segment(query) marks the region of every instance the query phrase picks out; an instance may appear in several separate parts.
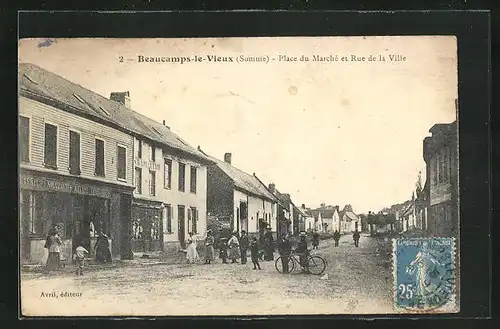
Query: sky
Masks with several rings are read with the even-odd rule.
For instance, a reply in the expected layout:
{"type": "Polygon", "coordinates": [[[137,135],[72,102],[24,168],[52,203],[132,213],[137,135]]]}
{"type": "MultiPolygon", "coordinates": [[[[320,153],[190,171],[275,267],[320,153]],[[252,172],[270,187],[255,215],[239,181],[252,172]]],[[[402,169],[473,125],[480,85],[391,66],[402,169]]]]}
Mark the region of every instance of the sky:
{"type": "Polygon", "coordinates": [[[405,36],[401,37],[317,37],[173,39],[58,39],[43,48],[38,45],[46,39],[22,39],[19,43],[19,61],[37,65],[108,98],[112,91],[130,91],[132,109],[160,122],[164,120],[171,129],[194,147],[200,146],[205,152],[222,160],[226,152],[232,153],[232,165],[248,173],[255,173],[262,181],[275,184],[280,192],[290,194],[295,204],[315,207],[323,203],[341,206],[350,203],[357,214],[377,210],[410,199],[420,170],[425,178],[422,143],[433,124],[453,122],[456,118],[455,99],[457,95],[457,53],[456,38],[452,36],[405,36]],[[233,57],[235,62],[208,62],[208,55],[233,57]],[[267,62],[236,62],[238,56],[267,58],[267,62]],[[164,57],[165,62],[139,62],[139,57],[164,57]],[[338,57],[338,61],[313,61],[313,55],[338,57]],[[191,57],[190,63],[168,62],[171,57],[191,57]],[[298,59],[294,61],[279,61],[279,55],[298,59]],[[367,61],[371,55],[378,59],[383,55],[386,61],[367,61]],[[352,56],[365,57],[365,61],[351,61],[352,56]],[[204,58],[204,62],[194,62],[195,55],[204,58]],[[389,55],[398,55],[399,61],[391,61],[389,55]],[[300,61],[301,56],[309,57],[310,61],[300,61]],[[341,61],[345,55],[350,61],[341,61]]]}

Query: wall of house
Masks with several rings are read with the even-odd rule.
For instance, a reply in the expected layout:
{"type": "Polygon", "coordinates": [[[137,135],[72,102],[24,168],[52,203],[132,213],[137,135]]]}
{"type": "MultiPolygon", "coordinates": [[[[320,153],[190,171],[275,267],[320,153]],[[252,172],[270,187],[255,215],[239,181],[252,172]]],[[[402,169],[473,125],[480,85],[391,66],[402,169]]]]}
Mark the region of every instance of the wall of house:
{"type": "MultiPolygon", "coordinates": [[[[251,195],[246,194],[243,192],[235,189],[233,193],[234,197],[233,201],[234,203],[234,227],[237,227],[236,221],[237,217],[237,212],[241,201],[242,202],[247,202],[248,210],[248,233],[258,233],[258,219],[263,219],[267,218],[267,222],[271,225],[272,232],[276,232],[276,216],[275,209],[273,205],[270,201],[251,195]]],[[[240,230],[244,228],[240,228],[240,230]]]]}
{"type": "MultiPolygon", "coordinates": [[[[207,202],[207,167],[200,163],[169,152],[146,141],[142,140],[142,154],[140,158],[137,151],[139,147],[139,140],[136,138],[134,142],[134,168],[142,168],[142,187],[140,193],[137,187],[134,191],[134,198],[142,200],[156,201],[171,206],[171,232],[168,231],[167,219],[167,207],[164,207],[162,217],[163,237],[165,243],[173,243],[178,242],[179,219],[178,206],[185,206],[184,221],[185,219],[184,230],[186,239],[188,233],[192,231],[193,225],[188,216],[188,209],[195,207],[198,213],[196,226],[198,235],[204,235],[206,230],[207,202]],[[179,163],[185,164],[185,168],[184,191],[179,190],[179,163]],[[196,168],[196,191],[190,191],[191,173],[191,167],[196,168]],[[150,171],[155,171],[155,195],[150,195],[150,171]],[[165,170],[165,158],[172,162],[170,184],[168,184],[168,177],[165,170]],[[152,161],[151,153],[155,151],[155,161],[152,161]]],[[[135,181],[135,169],[134,170],[134,183],[135,181]]]]}
{"type": "Polygon", "coordinates": [[[234,193],[232,180],[227,177],[227,175],[215,165],[208,166],[207,181],[207,210],[211,215],[215,216],[220,220],[226,219],[229,221],[234,221],[235,217],[234,206],[234,193]]]}
{"type": "Polygon", "coordinates": [[[40,170],[69,175],[69,139],[70,129],[80,133],[80,167],[81,173],[79,177],[86,178],[98,181],[126,185],[132,185],[133,163],[132,159],[133,137],[123,132],[79,116],[24,97],[19,97],[19,116],[30,118],[30,146],[29,163],[20,165],[26,168],[40,170]],[[45,169],[44,162],[45,122],[57,126],[57,169],[45,169]],[[96,138],[104,140],[105,177],[99,177],[95,176],[95,142],[96,138]],[[126,179],[122,180],[117,178],[117,149],[118,145],[126,147],[126,164],[127,162],[126,179]]]}

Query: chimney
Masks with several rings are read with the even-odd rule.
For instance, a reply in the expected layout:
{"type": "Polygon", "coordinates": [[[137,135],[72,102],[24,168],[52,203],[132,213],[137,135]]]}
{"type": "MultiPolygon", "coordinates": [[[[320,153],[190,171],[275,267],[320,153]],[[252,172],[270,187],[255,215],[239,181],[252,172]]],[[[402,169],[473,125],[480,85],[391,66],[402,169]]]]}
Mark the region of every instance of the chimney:
{"type": "Polygon", "coordinates": [[[229,163],[227,164],[231,164],[232,156],[232,154],[230,153],[225,153],[224,156],[224,162],[229,163]]]}
{"type": "Polygon", "coordinates": [[[165,126],[166,125],[166,121],[164,119],[163,121],[163,125],[165,126]]]}
{"type": "Polygon", "coordinates": [[[305,204],[302,204],[301,207],[302,209],[306,209],[306,208],[305,204]]]}
{"type": "Polygon", "coordinates": [[[274,183],[270,183],[269,185],[269,189],[273,194],[275,191],[275,184],[274,183]]]}
{"type": "Polygon", "coordinates": [[[130,109],[131,109],[131,103],[129,90],[124,92],[112,92],[110,95],[110,100],[112,100],[120,103],[126,107],[130,109]]]}

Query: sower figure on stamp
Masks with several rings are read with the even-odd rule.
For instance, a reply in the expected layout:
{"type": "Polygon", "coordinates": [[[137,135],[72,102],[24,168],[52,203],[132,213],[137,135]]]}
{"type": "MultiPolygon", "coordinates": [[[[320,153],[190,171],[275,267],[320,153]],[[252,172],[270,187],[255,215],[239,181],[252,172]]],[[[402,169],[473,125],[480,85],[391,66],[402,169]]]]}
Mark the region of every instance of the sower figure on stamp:
{"type": "Polygon", "coordinates": [[[210,264],[214,259],[215,250],[214,249],[214,244],[215,240],[212,234],[212,230],[208,230],[207,232],[207,236],[205,240],[205,249],[206,247],[205,254],[205,264],[210,264]]]}
{"type": "Polygon", "coordinates": [[[359,247],[359,243],[360,235],[359,230],[358,232],[357,228],[353,234],[353,238],[355,246],[355,247],[359,247]]]}
{"type": "Polygon", "coordinates": [[[259,245],[256,237],[253,237],[251,242],[250,244],[252,264],[254,265],[253,270],[256,270],[258,268],[260,271],[261,269],[259,262],[259,245]]]}
{"type": "Polygon", "coordinates": [[[247,250],[249,246],[249,239],[247,234],[245,230],[243,230],[241,231],[242,235],[239,242],[241,254],[241,264],[246,264],[247,262],[247,250]]]}
{"type": "Polygon", "coordinates": [[[289,273],[289,263],[291,252],[291,245],[288,234],[284,236],[283,237],[278,245],[278,249],[281,259],[283,271],[283,275],[289,273]]]}

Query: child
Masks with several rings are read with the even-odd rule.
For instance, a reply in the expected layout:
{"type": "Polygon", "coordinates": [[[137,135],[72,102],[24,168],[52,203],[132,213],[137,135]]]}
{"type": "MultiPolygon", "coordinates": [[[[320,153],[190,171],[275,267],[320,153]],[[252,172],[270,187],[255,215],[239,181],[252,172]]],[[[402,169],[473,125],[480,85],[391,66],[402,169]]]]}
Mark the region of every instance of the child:
{"type": "Polygon", "coordinates": [[[225,265],[227,262],[228,255],[227,250],[228,246],[227,245],[227,238],[220,238],[219,245],[219,259],[220,257],[225,265]]]}
{"type": "Polygon", "coordinates": [[[77,264],[76,275],[83,275],[83,271],[85,256],[86,252],[88,254],[89,252],[81,245],[84,243],[80,243],[76,249],[75,252],[74,257],[76,261],[77,264]]]}
{"type": "Polygon", "coordinates": [[[251,242],[250,244],[251,254],[251,258],[254,266],[252,270],[256,270],[258,268],[260,271],[261,269],[259,262],[259,248],[256,237],[253,237],[251,242]]]}

